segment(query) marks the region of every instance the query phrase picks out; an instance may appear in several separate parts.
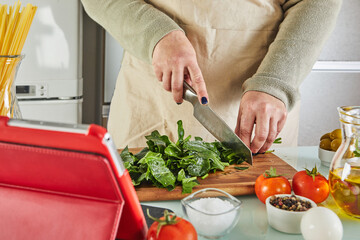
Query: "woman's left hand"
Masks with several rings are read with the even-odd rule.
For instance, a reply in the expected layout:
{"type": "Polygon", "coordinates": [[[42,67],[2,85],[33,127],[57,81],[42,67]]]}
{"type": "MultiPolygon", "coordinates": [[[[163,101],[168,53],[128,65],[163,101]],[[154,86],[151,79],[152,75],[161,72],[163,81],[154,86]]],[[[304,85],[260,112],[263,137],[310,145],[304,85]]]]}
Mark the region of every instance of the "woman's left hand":
{"type": "Polygon", "coordinates": [[[250,149],[254,153],[263,153],[269,149],[279,133],[282,129],[285,123],[287,115],[287,110],[284,103],[280,100],[264,92],[252,91],[248,91],[243,96],[241,100],[235,132],[250,149]],[[253,130],[255,124],[255,136],[251,142],[251,137],[253,130]]]}

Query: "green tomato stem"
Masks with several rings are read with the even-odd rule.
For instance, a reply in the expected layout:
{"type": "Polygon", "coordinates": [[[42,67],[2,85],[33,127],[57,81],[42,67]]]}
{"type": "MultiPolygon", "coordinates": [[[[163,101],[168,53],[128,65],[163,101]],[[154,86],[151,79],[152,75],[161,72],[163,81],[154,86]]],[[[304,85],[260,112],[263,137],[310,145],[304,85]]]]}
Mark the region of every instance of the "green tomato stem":
{"type": "Polygon", "coordinates": [[[175,219],[177,218],[176,213],[170,212],[167,210],[164,211],[164,220],[160,219],[161,218],[156,218],[150,215],[149,210],[148,208],[147,211],[147,216],[154,221],[158,222],[156,238],[158,238],[160,232],[162,227],[168,225],[174,225],[178,223],[180,221],[175,219]]]}

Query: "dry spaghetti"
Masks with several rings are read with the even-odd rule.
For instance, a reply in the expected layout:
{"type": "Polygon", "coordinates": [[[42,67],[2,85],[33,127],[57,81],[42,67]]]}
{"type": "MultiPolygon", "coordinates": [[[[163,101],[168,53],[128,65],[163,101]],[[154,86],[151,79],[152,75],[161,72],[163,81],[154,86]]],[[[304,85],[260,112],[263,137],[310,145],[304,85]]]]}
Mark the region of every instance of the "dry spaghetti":
{"type": "Polygon", "coordinates": [[[38,7],[28,4],[24,7],[20,7],[22,2],[18,1],[12,6],[0,4],[0,115],[12,117],[14,113],[10,111],[11,95],[11,87],[13,83],[16,67],[21,59],[21,53],[32,22],[36,11],[38,7]]]}

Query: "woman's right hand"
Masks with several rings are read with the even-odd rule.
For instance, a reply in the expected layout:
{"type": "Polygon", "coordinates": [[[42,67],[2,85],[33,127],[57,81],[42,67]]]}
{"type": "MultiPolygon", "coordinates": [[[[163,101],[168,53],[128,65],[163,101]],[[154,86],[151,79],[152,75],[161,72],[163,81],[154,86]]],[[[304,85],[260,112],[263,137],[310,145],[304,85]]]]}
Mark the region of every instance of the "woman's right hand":
{"type": "Polygon", "coordinates": [[[163,83],[163,88],[168,91],[172,92],[175,102],[179,104],[183,102],[183,81],[185,80],[196,90],[200,104],[208,104],[208,96],[204,79],[197,62],[195,50],[186,36],[182,31],[177,30],[171,32],[162,38],[157,44],[154,49],[152,63],[157,79],[163,83]]]}

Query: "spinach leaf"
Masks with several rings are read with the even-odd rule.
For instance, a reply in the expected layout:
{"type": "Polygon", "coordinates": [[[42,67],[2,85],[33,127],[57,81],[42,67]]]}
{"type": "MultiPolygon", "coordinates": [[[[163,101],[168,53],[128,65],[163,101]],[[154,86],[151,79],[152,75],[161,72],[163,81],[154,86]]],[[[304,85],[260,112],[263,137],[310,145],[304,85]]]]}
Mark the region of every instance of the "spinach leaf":
{"type": "Polygon", "coordinates": [[[134,163],[135,161],[136,163],[137,159],[133,154],[129,152],[128,147],[127,147],[121,152],[120,156],[123,161],[125,168],[129,169],[134,163]]]}
{"type": "Polygon", "coordinates": [[[181,169],[178,173],[177,177],[177,181],[181,182],[182,180],[186,178],[186,175],[184,169],[181,169]]]}
{"type": "Polygon", "coordinates": [[[163,135],[162,137],[160,134],[157,130],[153,131],[150,135],[144,137],[149,141],[147,141],[148,147],[150,150],[151,151],[160,153],[164,154],[164,150],[169,143],[170,145],[170,141],[168,137],[168,136],[163,135]]]}
{"type": "Polygon", "coordinates": [[[198,153],[196,154],[202,158],[209,160],[211,164],[210,170],[215,169],[224,170],[225,164],[221,162],[221,159],[219,155],[214,151],[213,147],[205,142],[197,140],[193,141],[190,141],[184,144],[184,150],[192,151],[198,153]]]}
{"type": "Polygon", "coordinates": [[[171,142],[165,149],[164,153],[169,156],[174,157],[180,159],[182,154],[182,152],[180,148],[178,146],[171,142]]]}
{"type": "Polygon", "coordinates": [[[200,137],[195,136],[195,138],[194,136],[195,141],[202,141],[204,140],[200,137]]]}
{"type": "Polygon", "coordinates": [[[221,160],[215,159],[210,159],[211,163],[211,167],[212,165],[211,169],[212,171],[212,169],[217,170],[217,169],[223,171],[225,167],[226,165],[227,167],[227,164],[220,161],[221,160]]]}
{"type": "Polygon", "coordinates": [[[208,173],[210,169],[210,160],[206,158],[203,158],[197,155],[196,155],[193,160],[195,160],[194,163],[189,164],[186,169],[190,176],[202,176],[208,173]]]}
{"type": "Polygon", "coordinates": [[[193,158],[196,157],[192,154],[187,156],[186,156],[182,158],[181,159],[179,162],[179,168],[183,168],[185,169],[191,164],[197,163],[195,162],[197,161],[193,158]]]}
{"type": "Polygon", "coordinates": [[[221,143],[216,141],[211,143],[205,142],[201,137],[195,137],[193,141],[190,136],[186,137],[181,119],[177,122],[178,128],[178,139],[176,143],[172,142],[167,135],[162,135],[156,130],[146,137],[147,141],[147,146],[135,155],[129,152],[128,146],[120,154],[125,166],[128,170],[132,180],[133,185],[137,186],[144,182],[148,182],[160,188],[165,188],[169,190],[174,189],[176,185],[182,185],[183,193],[191,193],[193,187],[198,185],[197,177],[207,178],[209,171],[223,170],[230,164],[238,164],[244,161],[242,156],[233,152],[232,150],[226,147],[221,143]]]}
{"type": "Polygon", "coordinates": [[[183,194],[187,193],[191,193],[193,187],[199,185],[199,184],[196,177],[194,177],[186,178],[185,172],[184,169],[181,169],[178,174],[177,180],[182,183],[182,192],[183,194]]]}
{"type": "Polygon", "coordinates": [[[145,160],[148,166],[148,176],[150,171],[152,177],[164,187],[175,187],[175,177],[171,171],[165,166],[165,162],[162,157],[160,153],[148,152],[144,157],[145,160]]]}
{"type": "Polygon", "coordinates": [[[240,154],[236,153],[231,149],[225,146],[220,142],[215,142],[213,143],[219,151],[220,153],[221,158],[223,162],[227,162],[230,164],[239,164],[243,162],[245,157],[240,154]]]}
{"type": "Polygon", "coordinates": [[[137,178],[136,176],[136,178],[131,175],[130,174],[132,181],[133,185],[135,186],[140,185],[142,181],[146,178],[146,173],[142,173],[140,176],[139,174],[137,178]]]}
{"type": "Polygon", "coordinates": [[[148,151],[149,153],[149,149],[150,148],[146,147],[141,150],[141,151],[134,155],[137,159],[141,159],[145,156],[148,151]]]}
{"type": "Polygon", "coordinates": [[[196,152],[200,155],[205,158],[219,159],[220,161],[220,156],[209,147],[205,142],[196,140],[194,141],[189,141],[184,144],[184,150],[192,151],[196,152]]]}
{"type": "Polygon", "coordinates": [[[180,119],[177,123],[178,127],[178,143],[182,143],[184,139],[184,132],[183,125],[181,120],[180,119]]]}
{"type": "Polygon", "coordinates": [[[204,179],[208,177],[208,173],[206,174],[205,175],[200,178],[203,179],[204,179]]]}
{"type": "Polygon", "coordinates": [[[196,177],[192,177],[190,178],[186,178],[182,180],[182,192],[183,194],[187,193],[191,193],[192,192],[192,188],[195,186],[199,185],[199,184],[196,177]]]}
{"type": "Polygon", "coordinates": [[[250,167],[235,167],[237,166],[233,167],[238,170],[245,170],[249,168],[250,167]]]}

